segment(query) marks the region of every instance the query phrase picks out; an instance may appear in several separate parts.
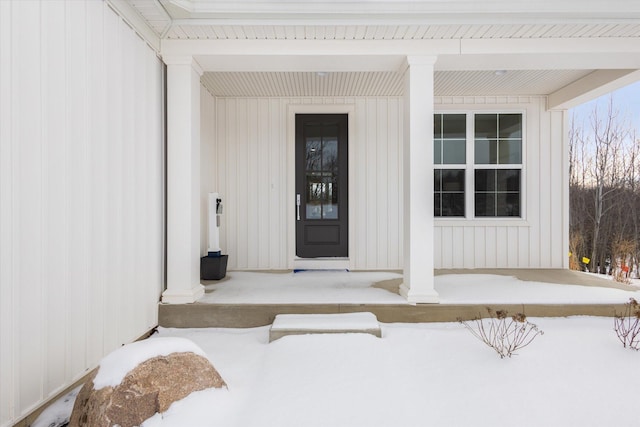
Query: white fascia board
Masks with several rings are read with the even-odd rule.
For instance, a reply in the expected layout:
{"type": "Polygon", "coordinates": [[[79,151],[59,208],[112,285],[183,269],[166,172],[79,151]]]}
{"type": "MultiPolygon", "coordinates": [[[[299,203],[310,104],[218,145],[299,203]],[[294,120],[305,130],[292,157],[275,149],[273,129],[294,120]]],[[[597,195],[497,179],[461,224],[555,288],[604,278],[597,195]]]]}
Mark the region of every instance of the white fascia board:
{"type": "Polygon", "coordinates": [[[597,70],[559,90],[553,93],[548,96],[547,105],[547,110],[565,110],[579,105],[638,81],[640,81],[640,70],[597,70]]]}
{"type": "Polygon", "coordinates": [[[341,56],[313,55],[274,55],[267,57],[254,55],[232,56],[228,55],[204,56],[195,55],[194,57],[204,70],[211,72],[314,72],[322,71],[327,72],[359,72],[363,71],[378,72],[397,71],[404,62],[406,57],[401,55],[374,56],[370,55],[356,56],[345,55],[341,56]]]}
{"type": "Polygon", "coordinates": [[[106,0],[106,2],[114,12],[120,16],[124,21],[128,23],[141,38],[147,42],[156,53],[160,53],[160,37],[158,35],[126,0],[106,0]]]}
{"type": "Polygon", "coordinates": [[[546,54],[557,53],[640,53],[640,38],[581,38],[513,39],[461,39],[460,44],[460,54],[466,54],[533,54],[542,53],[546,54]]]}
{"type": "Polygon", "coordinates": [[[435,66],[436,71],[476,71],[499,70],[584,70],[607,69],[640,69],[640,54],[614,52],[610,53],[568,53],[521,53],[448,55],[440,55],[435,66]]]}
{"type": "Polygon", "coordinates": [[[631,54],[640,53],[640,38],[603,38],[597,39],[590,38],[586,39],[450,39],[424,40],[211,40],[161,40],[161,53],[171,55],[339,55],[484,55],[573,54],[616,53],[631,54]]]}
{"type": "Polygon", "coordinates": [[[196,57],[204,71],[384,71],[397,70],[402,58],[408,56],[439,56],[434,68],[439,71],[468,70],[504,70],[603,69],[640,69],[640,38],[614,38],[608,39],[569,40],[562,39],[540,40],[161,40],[161,53],[163,58],[188,55],[196,57]]]}
{"type": "Polygon", "coordinates": [[[366,55],[378,56],[383,55],[423,55],[456,54],[460,52],[460,40],[161,40],[161,55],[234,55],[256,55],[260,56],[273,55],[323,55],[332,56],[355,55],[359,56],[366,55]]]}

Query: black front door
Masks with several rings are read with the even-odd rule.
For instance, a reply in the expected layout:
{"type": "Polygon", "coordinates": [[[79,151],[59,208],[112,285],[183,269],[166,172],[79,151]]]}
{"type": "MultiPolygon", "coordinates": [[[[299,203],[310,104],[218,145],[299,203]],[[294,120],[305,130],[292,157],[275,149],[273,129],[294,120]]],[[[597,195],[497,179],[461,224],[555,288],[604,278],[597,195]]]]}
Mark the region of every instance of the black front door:
{"type": "Polygon", "coordinates": [[[297,114],[296,122],[296,256],[303,258],[332,257],[348,257],[348,119],[347,114],[297,114]]]}

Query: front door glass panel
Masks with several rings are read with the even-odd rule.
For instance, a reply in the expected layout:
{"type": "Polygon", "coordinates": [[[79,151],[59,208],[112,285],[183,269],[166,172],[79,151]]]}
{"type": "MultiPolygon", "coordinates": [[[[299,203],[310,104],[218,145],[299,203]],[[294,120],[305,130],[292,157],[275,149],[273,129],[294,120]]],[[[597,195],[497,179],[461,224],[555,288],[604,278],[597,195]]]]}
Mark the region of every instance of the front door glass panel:
{"type": "Polygon", "coordinates": [[[321,220],[332,220],[339,219],[339,181],[338,126],[323,126],[307,125],[305,129],[305,171],[306,189],[305,200],[306,208],[305,213],[306,219],[321,220]]]}

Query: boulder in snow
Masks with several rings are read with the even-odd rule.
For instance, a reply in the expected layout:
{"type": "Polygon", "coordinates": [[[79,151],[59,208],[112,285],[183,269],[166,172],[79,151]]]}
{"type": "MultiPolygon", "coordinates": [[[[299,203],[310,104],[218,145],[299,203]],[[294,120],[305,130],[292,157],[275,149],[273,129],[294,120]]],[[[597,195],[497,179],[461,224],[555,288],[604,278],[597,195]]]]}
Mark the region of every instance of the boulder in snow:
{"type": "Polygon", "coordinates": [[[106,357],[95,374],[85,383],[76,400],[69,424],[70,427],[88,426],[97,427],[108,427],[116,425],[123,427],[139,426],[142,422],[157,413],[165,412],[173,402],[180,400],[195,391],[226,386],[225,382],[199,348],[189,340],[168,338],[147,340],[125,346],[106,357]],[[169,340],[164,347],[162,340],[169,340]],[[196,348],[189,351],[189,344],[196,348]],[[127,368],[133,364],[133,369],[127,368]],[[183,343],[175,340],[187,341],[183,343]]]}

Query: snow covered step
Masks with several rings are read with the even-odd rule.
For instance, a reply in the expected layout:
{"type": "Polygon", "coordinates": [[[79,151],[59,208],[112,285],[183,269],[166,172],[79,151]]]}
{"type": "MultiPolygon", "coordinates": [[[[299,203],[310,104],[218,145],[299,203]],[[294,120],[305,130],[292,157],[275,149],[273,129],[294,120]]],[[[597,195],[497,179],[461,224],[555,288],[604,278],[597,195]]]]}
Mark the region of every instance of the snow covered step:
{"type": "Polygon", "coordinates": [[[358,313],[320,314],[282,314],[276,315],[273,323],[270,329],[270,334],[269,341],[271,342],[287,335],[319,334],[334,333],[366,333],[371,334],[377,337],[381,337],[381,331],[377,318],[373,313],[367,312],[362,312],[358,313]]]}

